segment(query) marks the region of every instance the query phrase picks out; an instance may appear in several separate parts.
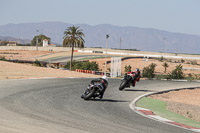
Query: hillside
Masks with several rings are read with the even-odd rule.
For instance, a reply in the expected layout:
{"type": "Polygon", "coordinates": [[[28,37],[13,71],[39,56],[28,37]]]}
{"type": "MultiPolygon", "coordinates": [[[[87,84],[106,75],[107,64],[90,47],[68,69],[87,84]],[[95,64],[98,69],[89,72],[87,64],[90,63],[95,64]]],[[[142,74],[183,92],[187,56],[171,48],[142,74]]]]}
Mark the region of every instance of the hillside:
{"type": "Polygon", "coordinates": [[[4,36],[0,36],[0,40],[9,41],[14,41],[18,43],[19,44],[26,44],[30,43],[30,40],[28,39],[14,38],[15,37],[6,36],[2,37],[4,36]]]}
{"type": "MultiPolygon", "coordinates": [[[[76,24],[81,28],[85,34],[85,47],[105,47],[106,43],[106,34],[109,34],[110,36],[108,43],[108,48],[120,48],[120,36],[122,40],[121,47],[125,49],[137,49],[143,51],[163,52],[163,43],[165,52],[182,53],[191,53],[196,54],[200,53],[200,36],[187,34],[175,33],[159,30],[146,28],[130,27],[123,27],[106,24],[92,26],[85,24],[76,24]],[[166,40],[162,39],[166,37],[166,40]]],[[[52,42],[58,44],[62,44],[64,30],[69,26],[73,25],[71,24],[59,22],[43,22],[41,23],[32,23],[10,24],[0,26],[0,36],[10,36],[15,38],[26,39],[32,40],[35,35],[37,35],[36,30],[39,30],[39,34],[44,34],[51,38],[52,42]]]]}

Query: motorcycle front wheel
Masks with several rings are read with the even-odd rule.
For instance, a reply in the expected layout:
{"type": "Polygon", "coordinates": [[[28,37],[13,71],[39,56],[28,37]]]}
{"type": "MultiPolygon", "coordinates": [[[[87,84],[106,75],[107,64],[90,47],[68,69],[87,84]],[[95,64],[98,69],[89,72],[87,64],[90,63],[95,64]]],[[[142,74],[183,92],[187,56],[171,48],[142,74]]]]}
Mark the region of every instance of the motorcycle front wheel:
{"type": "Polygon", "coordinates": [[[121,84],[120,85],[119,89],[120,91],[124,89],[125,88],[128,81],[127,80],[123,80],[121,84]]]}
{"type": "Polygon", "coordinates": [[[85,100],[89,100],[91,98],[95,95],[96,89],[94,88],[90,88],[92,89],[87,89],[86,92],[80,97],[83,98],[85,100]]]}

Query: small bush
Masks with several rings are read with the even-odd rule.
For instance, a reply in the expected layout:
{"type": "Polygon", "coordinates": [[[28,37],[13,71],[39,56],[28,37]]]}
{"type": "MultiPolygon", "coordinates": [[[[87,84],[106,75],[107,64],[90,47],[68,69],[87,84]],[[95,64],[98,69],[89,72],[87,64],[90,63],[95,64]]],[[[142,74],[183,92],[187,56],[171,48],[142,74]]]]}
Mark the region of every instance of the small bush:
{"type": "Polygon", "coordinates": [[[193,65],[198,65],[197,61],[191,61],[190,63],[193,65]]]}
{"type": "Polygon", "coordinates": [[[200,74],[194,74],[194,78],[198,80],[200,80],[200,74]]]}
{"type": "Polygon", "coordinates": [[[133,68],[129,65],[127,66],[126,64],[125,66],[125,72],[131,72],[131,68],[133,68]]]}
{"type": "Polygon", "coordinates": [[[151,63],[149,66],[145,67],[144,68],[142,72],[142,76],[145,77],[150,78],[154,78],[155,74],[154,75],[155,71],[155,67],[158,66],[154,63],[151,63]]]}
{"type": "Polygon", "coordinates": [[[40,62],[39,60],[38,62],[37,58],[34,62],[34,65],[37,66],[41,67],[42,66],[40,62]]]}
{"type": "Polygon", "coordinates": [[[188,74],[186,79],[189,80],[200,80],[200,75],[198,74],[192,74],[190,73],[188,74]]]}
{"type": "Polygon", "coordinates": [[[171,79],[183,79],[184,77],[183,69],[181,64],[180,64],[177,66],[176,67],[172,72],[168,74],[168,78],[171,79]]]}
{"type": "Polygon", "coordinates": [[[184,63],[186,61],[182,59],[181,58],[181,63],[184,63]]]}
{"type": "Polygon", "coordinates": [[[191,80],[190,81],[195,79],[191,73],[189,73],[187,77],[187,80],[191,80]]]}
{"type": "Polygon", "coordinates": [[[159,59],[159,61],[163,62],[165,60],[163,56],[162,55],[159,59]]]}

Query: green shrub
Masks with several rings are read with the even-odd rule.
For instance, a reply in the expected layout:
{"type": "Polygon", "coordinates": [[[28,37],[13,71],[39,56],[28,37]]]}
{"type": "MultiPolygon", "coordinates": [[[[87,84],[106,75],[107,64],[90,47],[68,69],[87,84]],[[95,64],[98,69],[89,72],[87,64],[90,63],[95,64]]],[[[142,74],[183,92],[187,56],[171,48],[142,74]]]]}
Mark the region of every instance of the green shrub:
{"type": "Polygon", "coordinates": [[[40,62],[39,60],[38,62],[37,58],[34,62],[34,65],[37,66],[41,67],[42,66],[40,62]]]}
{"type": "Polygon", "coordinates": [[[154,63],[151,63],[149,66],[145,67],[144,68],[142,72],[142,76],[145,77],[150,78],[154,78],[155,74],[154,75],[155,71],[155,67],[158,66],[154,63]]]}
{"type": "MultiPolygon", "coordinates": [[[[97,63],[93,61],[92,62],[86,61],[73,61],[72,64],[72,70],[80,69],[83,70],[87,70],[98,71],[99,69],[99,67],[97,63]]],[[[65,67],[65,68],[70,69],[70,61],[68,61],[66,66],[65,67]]]]}
{"type": "Polygon", "coordinates": [[[129,65],[127,66],[126,64],[125,66],[125,72],[131,72],[131,68],[133,68],[129,65]]]}
{"type": "Polygon", "coordinates": [[[187,77],[187,80],[191,80],[190,81],[195,79],[195,77],[193,77],[193,76],[190,72],[187,77]]]}
{"type": "Polygon", "coordinates": [[[162,55],[159,59],[159,61],[163,62],[165,60],[163,56],[162,55]]]}
{"type": "Polygon", "coordinates": [[[200,80],[200,74],[194,74],[194,78],[197,80],[200,80]]]}
{"type": "Polygon", "coordinates": [[[181,58],[181,63],[184,63],[186,61],[182,59],[181,58]]]}
{"type": "Polygon", "coordinates": [[[188,80],[200,80],[200,75],[198,74],[193,74],[189,73],[186,78],[188,80]]]}
{"type": "Polygon", "coordinates": [[[194,65],[198,65],[197,61],[191,61],[191,64],[194,65]]]}
{"type": "Polygon", "coordinates": [[[180,64],[177,66],[176,67],[173,71],[172,69],[172,72],[168,74],[168,78],[171,79],[183,79],[184,77],[183,69],[181,64],[180,64]]]}

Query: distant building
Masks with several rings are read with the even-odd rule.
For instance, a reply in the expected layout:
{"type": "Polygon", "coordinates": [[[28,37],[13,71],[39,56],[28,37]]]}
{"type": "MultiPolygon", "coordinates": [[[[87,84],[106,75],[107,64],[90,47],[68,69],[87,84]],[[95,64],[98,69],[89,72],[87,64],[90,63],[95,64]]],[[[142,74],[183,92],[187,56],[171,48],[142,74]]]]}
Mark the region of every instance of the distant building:
{"type": "Polygon", "coordinates": [[[7,44],[7,46],[17,46],[17,42],[13,41],[9,41],[7,44]]]}
{"type": "Polygon", "coordinates": [[[49,40],[45,39],[43,41],[43,47],[56,47],[56,45],[54,44],[48,44],[48,41],[49,40]]]}
{"type": "Polygon", "coordinates": [[[43,41],[43,47],[47,47],[48,45],[48,41],[49,40],[45,39],[43,41]]]}

